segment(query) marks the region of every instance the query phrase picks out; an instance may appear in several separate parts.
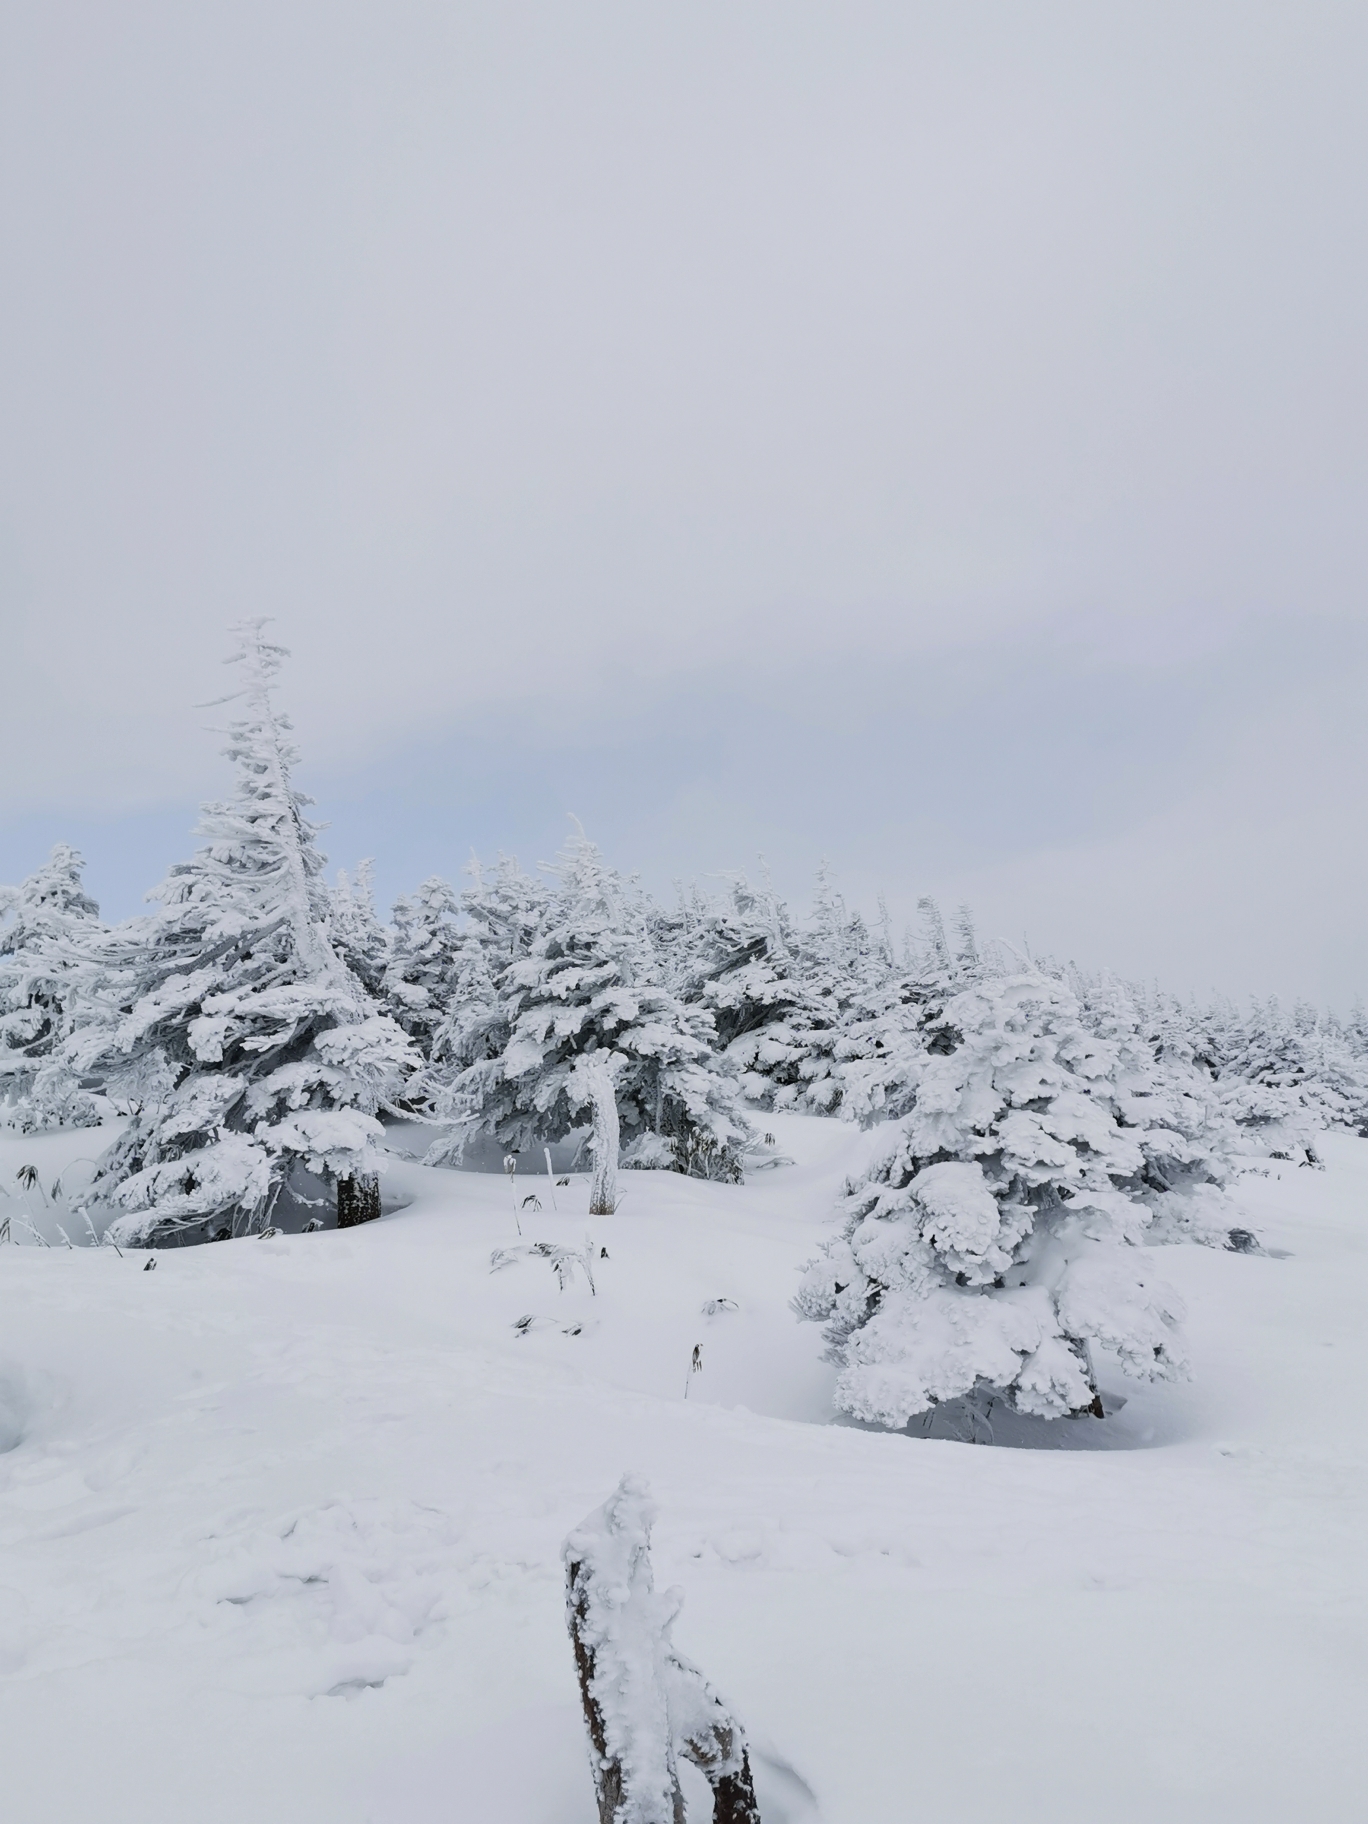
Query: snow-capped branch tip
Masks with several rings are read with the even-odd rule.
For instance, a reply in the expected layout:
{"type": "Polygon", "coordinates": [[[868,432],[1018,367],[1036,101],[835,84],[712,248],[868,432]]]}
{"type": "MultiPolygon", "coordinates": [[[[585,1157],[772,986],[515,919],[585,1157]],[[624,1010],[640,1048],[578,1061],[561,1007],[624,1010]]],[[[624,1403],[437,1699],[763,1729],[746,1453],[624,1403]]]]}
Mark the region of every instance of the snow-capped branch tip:
{"type": "Polygon", "coordinates": [[[290,654],[289,649],[266,638],[264,631],[274,617],[260,616],[247,618],[231,624],[227,630],[236,642],[236,649],[221,662],[226,665],[241,665],[243,683],[240,689],[196,706],[205,710],[245,698],[256,703],[267,704],[273,680],[290,654]]]}
{"type": "Polygon", "coordinates": [[[677,1592],[655,1592],[648,1548],[656,1511],[646,1481],[628,1474],[608,1501],[577,1526],[565,1541],[566,1611],[589,1740],[600,1824],[683,1824],[684,1810],[677,1765],[681,1756],[701,1769],[713,1790],[713,1824],[760,1824],[744,1731],[703,1675],[674,1649],[669,1633],[680,1603],[677,1592]]]}

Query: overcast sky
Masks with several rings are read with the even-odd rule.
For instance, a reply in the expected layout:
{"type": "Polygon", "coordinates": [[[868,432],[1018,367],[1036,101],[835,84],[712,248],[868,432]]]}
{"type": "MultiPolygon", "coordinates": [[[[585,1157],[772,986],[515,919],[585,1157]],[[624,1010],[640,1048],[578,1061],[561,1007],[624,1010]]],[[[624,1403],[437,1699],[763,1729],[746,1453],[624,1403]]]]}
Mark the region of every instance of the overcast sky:
{"type": "Polygon", "coordinates": [[[0,879],[25,874],[60,835],[81,843],[106,912],[122,916],[189,845],[195,803],[227,783],[201,702],[222,692],[226,622],[264,612],[296,655],[284,685],[334,864],[374,853],[385,896],[503,846],[531,864],[552,854],[574,810],[613,858],[653,884],[767,862],[800,903],[823,855],[859,904],[883,891],[900,921],[923,891],[974,902],[987,931],[1194,991],[1275,992],[1344,1005],[1367,986],[1367,375],[1368,11],[1360,1],[866,4],[255,0],[0,0],[0,879]]]}

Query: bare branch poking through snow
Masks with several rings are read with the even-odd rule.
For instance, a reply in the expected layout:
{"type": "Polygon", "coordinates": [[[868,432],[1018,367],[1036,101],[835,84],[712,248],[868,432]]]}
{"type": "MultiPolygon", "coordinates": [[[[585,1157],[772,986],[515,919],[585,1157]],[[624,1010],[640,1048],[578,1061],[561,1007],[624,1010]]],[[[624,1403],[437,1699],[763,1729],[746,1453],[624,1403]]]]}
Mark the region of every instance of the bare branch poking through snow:
{"type": "Polygon", "coordinates": [[[27,1164],[20,1167],[16,1174],[16,1179],[25,1192],[37,1188],[45,1203],[49,1202],[43,1190],[37,1169],[31,1164],[27,1164]]]}
{"type": "Polygon", "coordinates": [[[648,1549],[654,1510],[645,1481],[628,1475],[604,1506],[588,1517],[565,1541],[567,1616],[590,1744],[600,1824],[684,1824],[685,1810],[677,1769],[681,1755],[702,1770],[713,1791],[713,1824],[760,1824],[743,1729],[698,1669],[676,1652],[669,1635],[679,1604],[678,1592],[655,1593],[648,1549]]]}
{"type": "Polygon", "coordinates": [[[538,1331],[554,1329],[567,1336],[577,1336],[584,1333],[585,1325],[578,1322],[567,1326],[559,1324],[557,1320],[537,1314],[528,1313],[516,1320],[513,1326],[516,1334],[524,1337],[538,1331]]]}
{"type": "Polygon", "coordinates": [[[513,1202],[515,1218],[515,1224],[520,1237],[522,1233],[516,1183],[517,1159],[516,1155],[510,1153],[503,1158],[503,1169],[509,1178],[510,1186],[513,1192],[513,1202]]]}

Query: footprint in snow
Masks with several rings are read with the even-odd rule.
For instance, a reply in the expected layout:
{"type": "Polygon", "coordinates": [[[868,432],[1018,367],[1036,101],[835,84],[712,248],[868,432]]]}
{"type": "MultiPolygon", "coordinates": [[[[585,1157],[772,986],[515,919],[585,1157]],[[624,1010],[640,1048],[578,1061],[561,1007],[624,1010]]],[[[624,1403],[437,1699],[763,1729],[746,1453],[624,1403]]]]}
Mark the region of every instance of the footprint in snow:
{"type": "Polygon", "coordinates": [[[410,1670],[422,1638],[442,1616],[443,1574],[459,1530],[447,1514],[412,1503],[338,1499],[218,1541],[213,1559],[193,1579],[201,1596],[239,1614],[238,1647],[255,1663],[266,1662],[266,1680],[272,1688],[313,1696],[352,1694],[410,1670]]]}

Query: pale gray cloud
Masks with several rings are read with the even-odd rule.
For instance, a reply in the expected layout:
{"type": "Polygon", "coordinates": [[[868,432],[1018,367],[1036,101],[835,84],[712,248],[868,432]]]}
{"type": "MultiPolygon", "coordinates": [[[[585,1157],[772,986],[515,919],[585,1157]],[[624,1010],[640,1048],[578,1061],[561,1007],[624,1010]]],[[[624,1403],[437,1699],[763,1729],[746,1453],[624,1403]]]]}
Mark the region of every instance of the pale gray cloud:
{"type": "Polygon", "coordinates": [[[194,703],[217,693],[225,621],[270,612],[298,656],[287,686],[311,768],[337,794],[337,843],[375,830],[414,861],[550,831],[566,788],[652,871],[735,865],[760,845],[795,880],[826,850],[859,888],[970,887],[1033,941],[1201,981],[1212,959],[1243,980],[1342,996],[1360,968],[1348,893],[1363,874],[1361,749],[1332,735],[1363,672],[1365,195],[1368,17],[1354,5],[617,5],[51,4],[8,15],[0,73],[5,283],[0,292],[0,596],[6,664],[4,797],[15,870],[52,825],[165,832],[220,771],[194,703]],[[1288,808],[1276,841],[1247,802],[1256,778],[1288,808]],[[1320,818],[1338,840],[1293,840],[1320,818]]]}

